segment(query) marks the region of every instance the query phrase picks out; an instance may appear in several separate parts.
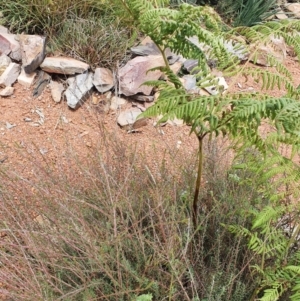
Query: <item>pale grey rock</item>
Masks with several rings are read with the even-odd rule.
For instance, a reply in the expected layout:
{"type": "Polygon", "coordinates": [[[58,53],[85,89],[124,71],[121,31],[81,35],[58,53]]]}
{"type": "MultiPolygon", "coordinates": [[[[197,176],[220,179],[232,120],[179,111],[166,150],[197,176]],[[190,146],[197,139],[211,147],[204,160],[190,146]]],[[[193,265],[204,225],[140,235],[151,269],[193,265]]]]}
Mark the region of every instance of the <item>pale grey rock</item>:
{"type": "Polygon", "coordinates": [[[9,86],[11,86],[17,79],[20,73],[20,65],[15,63],[10,63],[8,67],[5,70],[0,77],[0,87],[9,86]]]}
{"type": "Polygon", "coordinates": [[[90,72],[86,72],[78,75],[73,78],[68,80],[69,84],[69,86],[65,92],[66,100],[67,98],[67,103],[70,108],[75,109],[85,100],[86,96],[88,96],[93,86],[93,74],[90,72]]]}
{"type": "Polygon", "coordinates": [[[299,18],[300,18],[300,3],[287,3],[285,6],[286,10],[290,12],[294,17],[299,18]]]}
{"type": "Polygon", "coordinates": [[[186,70],[190,73],[191,73],[194,68],[198,66],[198,60],[194,59],[188,59],[184,61],[183,65],[186,70]]]}
{"type": "Polygon", "coordinates": [[[196,78],[195,76],[191,75],[184,75],[181,79],[182,82],[185,89],[188,91],[195,89],[197,87],[196,78]]]}
{"type": "Polygon", "coordinates": [[[0,96],[4,97],[11,96],[13,94],[14,90],[14,88],[9,86],[6,87],[2,90],[0,92],[0,96]]]}
{"type": "Polygon", "coordinates": [[[9,32],[9,30],[5,27],[1,25],[0,26],[0,33],[3,33],[8,34],[9,32]]]}
{"type": "Polygon", "coordinates": [[[121,108],[121,107],[127,103],[127,100],[123,98],[115,96],[113,96],[110,100],[110,110],[117,110],[121,108]]]}
{"type": "Polygon", "coordinates": [[[61,101],[64,89],[64,88],[63,84],[56,81],[52,81],[51,79],[50,84],[50,88],[52,99],[57,103],[59,103],[61,101]]]}
{"type": "Polygon", "coordinates": [[[121,112],[117,119],[118,124],[122,127],[134,124],[137,119],[137,118],[141,113],[141,111],[139,109],[135,108],[121,112]]]}
{"type": "Polygon", "coordinates": [[[275,14],[275,15],[277,19],[281,20],[288,19],[288,16],[281,10],[279,11],[275,14]]]}
{"type": "Polygon", "coordinates": [[[45,57],[46,38],[36,35],[20,35],[18,36],[21,49],[22,59],[22,63],[24,70],[27,74],[30,74],[34,72],[40,65],[43,61],[45,57]]]}
{"type": "Polygon", "coordinates": [[[217,84],[215,85],[208,86],[203,88],[212,95],[216,95],[220,93],[222,94],[224,91],[228,89],[228,85],[224,77],[216,77],[217,84]]]}
{"type": "Polygon", "coordinates": [[[12,61],[11,60],[7,55],[3,54],[1,55],[0,56],[0,75],[2,74],[12,61]]]}
{"type": "Polygon", "coordinates": [[[47,72],[52,73],[62,74],[69,75],[73,75],[77,73],[81,74],[82,73],[88,70],[89,66],[89,65],[85,63],[75,59],[67,57],[46,57],[43,62],[40,66],[41,69],[47,72]]]}
{"type": "Polygon", "coordinates": [[[23,68],[22,67],[20,75],[18,77],[18,83],[19,83],[23,86],[27,87],[27,88],[31,87],[33,83],[37,73],[35,72],[30,73],[32,74],[27,74],[23,68]]]}
{"type": "Polygon", "coordinates": [[[162,76],[162,72],[158,70],[146,72],[149,70],[156,67],[164,66],[164,61],[162,56],[147,56],[145,57],[137,57],[131,60],[123,67],[119,71],[119,87],[120,93],[129,96],[137,94],[142,93],[146,95],[150,95],[153,87],[143,85],[146,81],[153,80],[157,80],[162,76]]]}
{"type": "Polygon", "coordinates": [[[12,59],[16,61],[21,61],[22,56],[21,55],[21,50],[20,45],[18,40],[17,35],[6,33],[0,33],[0,54],[5,54],[9,56],[12,59]]]}
{"type": "Polygon", "coordinates": [[[100,93],[104,93],[110,90],[114,85],[114,79],[113,74],[109,69],[105,68],[96,68],[95,70],[93,83],[96,88],[100,93]]]}

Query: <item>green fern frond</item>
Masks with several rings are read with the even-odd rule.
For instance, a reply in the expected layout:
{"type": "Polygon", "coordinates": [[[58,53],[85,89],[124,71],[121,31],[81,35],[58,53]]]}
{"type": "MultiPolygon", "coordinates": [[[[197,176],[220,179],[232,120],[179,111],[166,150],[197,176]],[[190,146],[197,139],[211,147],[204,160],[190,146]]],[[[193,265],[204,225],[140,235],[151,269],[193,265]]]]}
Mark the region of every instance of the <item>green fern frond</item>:
{"type": "Polygon", "coordinates": [[[252,229],[260,228],[261,227],[272,220],[276,219],[283,211],[283,208],[279,207],[276,208],[276,209],[271,206],[267,206],[257,215],[253,222],[252,229]]]}

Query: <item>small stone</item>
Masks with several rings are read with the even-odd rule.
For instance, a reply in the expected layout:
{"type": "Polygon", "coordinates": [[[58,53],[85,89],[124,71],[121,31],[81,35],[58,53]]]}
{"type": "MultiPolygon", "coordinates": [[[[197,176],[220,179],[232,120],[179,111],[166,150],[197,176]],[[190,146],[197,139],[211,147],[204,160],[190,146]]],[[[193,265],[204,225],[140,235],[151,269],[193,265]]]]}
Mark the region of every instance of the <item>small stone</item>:
{"type": "Polygon", "coordinates": [[[5,70],[9,65],[12,61],[11,60],[7,55],[3,54],[1,55],[0,56],[0,75],[2,75],[5,70]]]}
{"type": "Polygon", "coordinates": [[[6,122],[6,128],[9,130],[15,127],[17,126],[14,124],[12,124],[8,122],[6,122]]]}
{"type": "Polygon", "coordinates": [[[63,84],[55,81],[50,80],[50,88],[52,99],[55,101],[53,102],[59,103],[61,101],[64,88],[63,84]]]}
{"type": "Polygon", "coordinates": [[[11,96],[13,94],[14,90],[14,88],[9,86],[7,87],[6,87],[2,90],[0,92],[0,96],[4,97],[11,96]]]}
{"type": "Polygon", "coordinates": [[[20,75],[18,77],[18,83],[19,83],[23,86],[29,88],[33,83],[37,73],[36,72],[30,73],[32,74],[27,74],[23,68],[22,67],[20,75]]]}
{"type": "Polygon", "coordinates": [[[228,85],[224,77],[216,77],[218,84],[217,85],[213,85],[205,87],[203,88],[212,95],[217,95],[218,93],[222,93],[221,94],[226,90],[228,89],[228,85]]]}
{"type": "Polygon", "coordinates": [[[5,70],[0,77],[0,87],[7,86],[11,86],[17,79],[20,73],[20,65],[15,63],[10,63],[8,67],[5,70]]]}
{"type": "Polygon", "coordinates": [[[141,114],[141,111],[138,109],[131,109],[129,110],[128,110],[121,112],[117,119],[118,124],[122,127],[129,125],[135,124],[134,123],[139,115],[141,114]]]}
{"type": "Polygon", "coordinates": [[[94,75],[94,78],[93,83],[97,90],[102,93],[109,91],[114,85],[114,81],[113,74],[109,69],[105,68],[96,68],[94,75]]]}
{"type": "Polygon", "coordinates": [[[127,100],[123,98],[115,96],[114,95],[111,99],[110,110],[117,110],[121,108],[122,106],[122,105],[126,104],[127,100]]]}
{"type": "Polygon", "coordinates": [[[154,100],[154,96],[151,96],[138,94],[137,95],[133,95],[132,98],[138,101],[143,102],[153,102],[154,100]]]}

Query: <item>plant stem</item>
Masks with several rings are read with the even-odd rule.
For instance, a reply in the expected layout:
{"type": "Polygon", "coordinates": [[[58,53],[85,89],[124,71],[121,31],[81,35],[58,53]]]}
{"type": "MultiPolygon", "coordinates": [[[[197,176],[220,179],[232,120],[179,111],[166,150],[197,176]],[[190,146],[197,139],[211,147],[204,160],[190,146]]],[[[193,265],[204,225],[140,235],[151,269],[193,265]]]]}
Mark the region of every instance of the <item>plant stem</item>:
{"type": "Polygon", "coordinates": [[[198,202],[202,176],[203,155],[203,138],[205,138],[201,136],[197,136],[199,142],[198,159],[198,168],[196,184],[195,188],[193,204],[192,211],[192,215],[194,228],[196,228],[197,224],[197,220],[198,214],[197,215],[198,207],[198,202]]]}

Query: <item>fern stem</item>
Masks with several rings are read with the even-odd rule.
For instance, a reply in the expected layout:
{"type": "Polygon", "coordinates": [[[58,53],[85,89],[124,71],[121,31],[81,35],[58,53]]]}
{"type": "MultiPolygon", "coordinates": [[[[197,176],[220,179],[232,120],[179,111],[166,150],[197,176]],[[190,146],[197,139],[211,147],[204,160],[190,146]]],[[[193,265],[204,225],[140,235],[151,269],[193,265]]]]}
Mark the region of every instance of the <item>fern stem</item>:
{"type": "Polygon", "coordinates": [[[197,136],[199,142],[198,159],[198,168],[196,184],[195,189],[193,204],[192,211],[192,215],[194,228],[196,228],[197,224],[197,220],[198,214],[197,215],[198,207],[198,203],[199,195],[201,184],[202,175],[203,159],[203,136],[197,136]]]}

